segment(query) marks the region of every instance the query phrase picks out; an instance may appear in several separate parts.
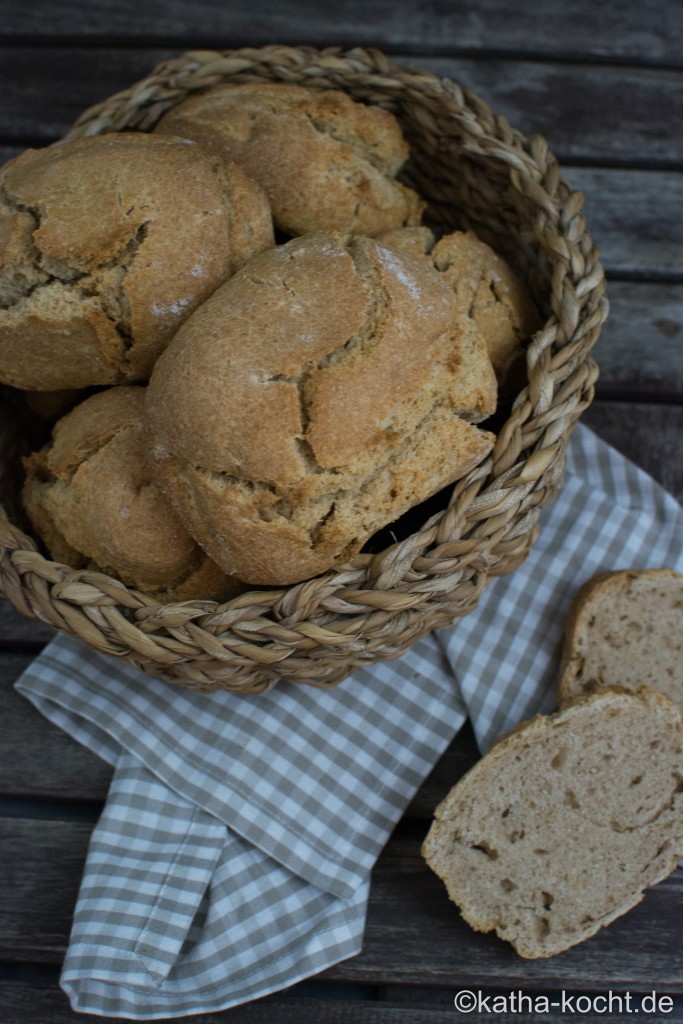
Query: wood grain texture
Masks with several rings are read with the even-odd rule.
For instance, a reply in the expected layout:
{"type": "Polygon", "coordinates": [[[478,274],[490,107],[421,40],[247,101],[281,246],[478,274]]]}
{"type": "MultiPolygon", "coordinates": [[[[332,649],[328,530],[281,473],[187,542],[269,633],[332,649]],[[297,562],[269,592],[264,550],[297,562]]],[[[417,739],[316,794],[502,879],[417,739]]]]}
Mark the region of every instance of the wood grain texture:
{"type": "Polygon", "coordinates": [[[112,5],[103,0],[75,0],[65,5],[40,0],[30,5],[15,4],[3,16],[2,39],[20,39],[101,41],[114,39],[127,42],[156,38],[187,44],[260,45],[267,41],[301,45],[372,45],[420,52],[466,50],[539,54],[545,59],[582,56],[591,58],[681,64],[680,28],[675,5],[667,0],[657,0],[639,7],[607,0],[598,5],[589,0],[576,0],[570,5],[551,3],[541,7],[532,0],[519,0],[513,6],[503,0],[424,0],[418,5],[399,0],[341,0],[333,5],[322,5],[312,0],[253,0],[248,5],[231,0],[149,0],[143,5],[127,0],[112,5]]]}
{"type": "Polygon", "coordinates": [[[0,720],[3,724],[0,740],[0,764],[2,768],[0,791],[1,796],[45,798],[68,800],[105,800],[112,769],[103,761],[46,719],[29,701],[14,690],[12,684],[32,659],[26,655],[0,654],[0,720]]]}
{"type": "Polygon", "coordinates": [[[683,177],[680,173],[631,169],[568,167],[563,170],[572,187],[585,195],[583,212],[592,237],[600,250],[603,263],[610,278],[665,278],[667,282],[676,277],[683,283],[683,232],[680,219],[675,212],[683,208],[683,177]]]}
{"type": "Polygon", "coordinates": [[[6,887],[5,896],[0,903],[0,959],[11,961],[60,962],[63,956],[92,827],[86,823],[0,818],[0,873],[6,887]]]}
{"type": "MultiPolygon", "coordinates": [[[[477,1020],[473,1015],[456,1015],[453,1007],[454,991],[440,993],[438,1000],[430,1004],[422,990],[414,995],[415,1003],[391,998],[380,992],[375,1000],[345,998],[343,986],[336,986],[334,998],[325,1000],[326,985],[313,982],[308,985],[305,999],[296,995],[298,987],[289,995],[271,997],[219,1013],[192,1015],[192,1024],[321,1024],[451,1024],[466,1020],[477,1020]]],[[[33,1024],[47,1020],[54,1024],[96,1024],[109,1019],[74,1013],[69,1008],[65,996],[53,988],[40,987],[40,981],[0,981],[0,998],[4,1012],[3,1024],[33,1024]]],[[[519,1024],[523,1019],[518,1011],[491,1015],[496,1024],[519,1024]]],[[[529,1000],[541,998],[525,994],[528,1002],[524,1003],[518,993],[506,992],[509,1007],[534,1005],[529,1000]]],[[[584,1024],[603,1024],[606,1014],[588,1012],[577,1017],[584,1024]]],[[[647,1017],[649,1024],[664,1024],[668,1017],[647,1017]]],[[[561,996],[557,993],[547,998],[557,1000],[559,1005],[561,996]]],[[[481,995],[492,997],[497,993],[483,991],[481,995]]],[[[639,1005],[636,996],[632,1005],[639,1005]]]]}
{"type": "Polygon", "coordinates": [[[627,282],[608,279],[607,292],[610,302],[610,314],[594,351],[600,370],[597,392],[599,398],[637,398],[641,401],[680,403],[683,396],[683,285],[654,282],[627,282]]]}

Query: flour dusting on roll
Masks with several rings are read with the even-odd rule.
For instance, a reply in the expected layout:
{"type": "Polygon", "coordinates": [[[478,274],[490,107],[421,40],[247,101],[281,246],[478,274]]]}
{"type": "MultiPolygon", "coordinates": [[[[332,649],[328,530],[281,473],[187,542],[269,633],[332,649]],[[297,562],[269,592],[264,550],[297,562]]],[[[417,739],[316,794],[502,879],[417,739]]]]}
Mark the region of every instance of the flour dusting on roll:
{"type": "Polygon", "coordinates": [[[476,425],[494,412],[497,392],[495,375],[480,334],[457,311],[451,288],[424,262],[395,254],[369,238],[323,231],[304,236],[252,259],[185,323],[155,366],[145,402],[148,446],[158,482],[197,540],[225,571],[249,583],[277,585],[300,581],[332,568],[356,554],[372,534],[470,469],[491,451],[494,436],[476,425]]]}

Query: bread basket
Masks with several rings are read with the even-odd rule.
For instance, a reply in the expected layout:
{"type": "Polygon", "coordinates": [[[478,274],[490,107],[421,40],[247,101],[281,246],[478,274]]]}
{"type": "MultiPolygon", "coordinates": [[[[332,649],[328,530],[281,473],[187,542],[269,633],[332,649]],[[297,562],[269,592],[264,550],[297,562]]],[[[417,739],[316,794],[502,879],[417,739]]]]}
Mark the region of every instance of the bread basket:
{"type": "Polygon", "coordinates": [[[125,658],[150,674],[199,689],[258,692],[282,679],[324,687],[337,683],[357,667],[399,655],[424,633],[450,624],[474,609],[487,583],[521,564],[537,534],[539,513],[560,487],[568,438],[580,414],[592,400],[597,368],[590,354],[607,313],[602,266],[581,214],[582,197],[566,183],[543,138],[522,136],[477,97],[451,81],[391,63],[376,50],[269,46],[258,49],[191,52],[160,64],[147,78],[83,113],[67,137],[123,130],[150,130],[165,111],[195,91],[230,81],[272,80],[346,91],[352,98],[386,107],[398,117],[412,150],[405,180],[428,201],[428,220],[448,230],[472,229],[508,259],[527,284],[545,321],[528,348],[526,385],[504,408],[495,425],[498,441],[489,457],[448,490],[344,566],[309,581],[276,590],[253,589],[224,604],[201,602],[163,605],[100,573],[72,569],[45,558],[27,531],[20,510],[20,453],[27,436],[9,393],[2,396],[0,426],[0,587],[16,608],[78,638],[99,651],[125,658]]]}

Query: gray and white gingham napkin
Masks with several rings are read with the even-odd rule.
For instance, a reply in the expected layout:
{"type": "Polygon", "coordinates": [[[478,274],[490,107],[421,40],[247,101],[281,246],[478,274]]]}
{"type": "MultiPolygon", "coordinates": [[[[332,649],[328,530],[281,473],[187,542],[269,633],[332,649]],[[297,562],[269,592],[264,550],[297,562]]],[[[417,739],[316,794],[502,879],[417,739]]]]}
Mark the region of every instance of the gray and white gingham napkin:
{"type": "Polygon", "coordinates": [[[95,654],[68,638],[55,638],[16,685],[44,714],[116,767],[106,805],[92,837],[61,980],[75,1010],[146,1020],[218,1010],[284,988],[361,950],[371,868],[397,820],[427,774],[469,714],[483,752],[502,733],[536,712],[552,710],[564,616],[577,586],[598,570],[666,565],[683,572],[683,509],[660,486],[581,425],[571,438],[566,479],[555,503],[543,511],[540,537],[523,566],[489,586],[476,611],[450,628],[420,639],[400,660],[368,666],[328,692],[286,682],[264,695],[200,694],[144,676],[124,663],[95,654]]]}

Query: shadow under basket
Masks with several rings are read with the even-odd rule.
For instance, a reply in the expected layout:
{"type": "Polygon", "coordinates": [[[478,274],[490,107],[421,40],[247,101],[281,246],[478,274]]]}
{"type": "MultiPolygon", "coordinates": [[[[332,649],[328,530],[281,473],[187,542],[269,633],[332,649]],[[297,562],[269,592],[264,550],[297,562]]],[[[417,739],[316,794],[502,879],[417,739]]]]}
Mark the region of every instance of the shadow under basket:
{"type": "Polygon", "coordinates": [[[476,96],[451,81],[391,63],[377,50],[270,47],[185,54],[161,64],[145,79],[84,113],[66,138],[111,131],[152,129],[163,113],[195,92],[226,82],[279,81],[347,92],[353,99],[385,107],[396,115],[410,144],[412,157],[403,178],[428,201],[427,220],[443,231],[472,229],[510,262],[528,286],[544,322],[527,348],[526,386],[510,400],[494,424],[497,440],[491,455],[443,494],[438,510],[428,507],[400,540],[376,543],[346,565],[309,581],[276,590],[253,589],[221,605],[211,602],[162,604],[101,573],[77,570],[45,558],[27,531],[20,507],[20,453],[27,436],[9,398],[3,396],[0,420],[0,587],[18,610],[78,638],[96,650],[124,658],[148,673],[198,689],[258,692],[282,679],[319,686],[334,685],[359,666],[401,655],[416,639],[473,611],[488,582],[517,568],[537,537],[539,510],[554,498],[563,477],[567,440],[579,416],[592,400],[597,368],[590,354],[607,314],[602,266],[581,215],[582,197],[567,184],[543,137],[523,137],[476,96]]]}

